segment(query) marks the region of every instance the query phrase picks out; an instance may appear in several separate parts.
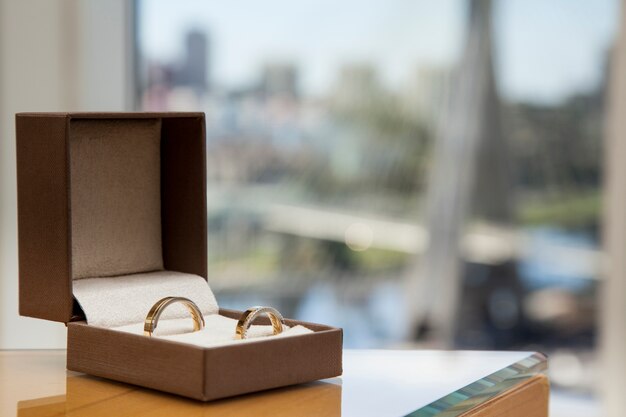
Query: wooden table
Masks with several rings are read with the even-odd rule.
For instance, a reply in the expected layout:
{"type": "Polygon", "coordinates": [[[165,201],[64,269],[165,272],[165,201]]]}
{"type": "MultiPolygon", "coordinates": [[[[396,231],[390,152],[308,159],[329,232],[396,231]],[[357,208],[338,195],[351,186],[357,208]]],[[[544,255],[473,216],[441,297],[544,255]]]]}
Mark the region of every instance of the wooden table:
{"type": "Polygon", "coordinates": [[[344,373],[342,377],[208,403],[204,403],[108,380],[65,371],[65,351],[0,351],[0,416],[40,417],[65,416],[151,416],[344,416],[375,417],[398,416],[468,416],[547,417],[549,385],[545,376],[546,360],[542,355],[522,352],[461,352],[345,350],[344,355],[344,373]]]}

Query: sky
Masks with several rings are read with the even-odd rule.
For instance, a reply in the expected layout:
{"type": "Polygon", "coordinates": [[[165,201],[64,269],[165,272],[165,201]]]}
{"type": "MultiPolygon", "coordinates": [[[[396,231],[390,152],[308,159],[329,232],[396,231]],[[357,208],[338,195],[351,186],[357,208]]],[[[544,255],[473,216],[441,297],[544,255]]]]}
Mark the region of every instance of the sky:
{"type": "MultiPolygon", "coordinates": [[[[383,1],[345,0],[340,2],[328,0],[265,0],[261,2],[238,0],[223,2],[200,0],[142,0],[138,12],[140,50],[145,58],[171,63],[182,56],[185,33],[194,28],[208,33],[211,41],[210,64],[212,81],[227,88],[248,85],[256,80],[263,65],[268,62],[295,62],[300,71],[301,86],[307,94],[323,94],[334,86],[340,66],[353,63],[374,64],[384,84],[391,88],[402,89],[419,68],[445,68],[455,64],[463,47],[467,4],[465,0],[387,0],[383,1]]],[[[540,102],[557,102],[572,94],[595,88],[602,76],[605,57],[617,29],[618,0],[496,0],[494,4],[494,56],[500,91],[507,99],[540,102]]]]}
{"type": "Polygon", "coordinates": [[[596,87],[604,75],[608,51],[616,35],[619,11],[619,0],[501,0],[496,3],[494,16],[496,40],[496,65],[501,91],[507,97],[542,102],[558,101],[574,93],[587,91],[596,87]]]}

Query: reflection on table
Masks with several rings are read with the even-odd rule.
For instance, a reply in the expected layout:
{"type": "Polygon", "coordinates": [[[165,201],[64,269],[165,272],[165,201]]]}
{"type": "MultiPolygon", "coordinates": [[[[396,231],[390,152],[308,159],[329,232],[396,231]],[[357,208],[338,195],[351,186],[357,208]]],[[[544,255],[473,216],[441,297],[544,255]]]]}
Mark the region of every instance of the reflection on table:
{"type": "Polygon", "coordinates": [[[344,355],[344,373],[342,377],[204,403],[169,394],[65,370],[65,351],[30,351],[0,352],[0,415],[25,417],[100,416],[247,416],[251,415],[292,416],[395,417],[408,415],[418,417],[448,417],[473,415],[470,410],[484,409],[489,402],[515,391],[525,391],[528,399],[513,401],[519,416],[545,416],[547,412],[548,381],[542,374],[548,365],[544,356],[526,352],[470,352],[345,350],[344,355]],[[525,412],[532,409],[536,410],[530,414],[525,412]]]}
{"type": "Polygon", "coordinates": [[[139,416],[144,415],[154,417],[189,416],[191,417],[244,415],[249,416],[337,416],[341,416],[341,383],[317,382],[206,403],[201,402],[85,375],[76,375],[66,377],[66,395],[62,395],[17,402],[17,417],[88,416],[139,416]]]}

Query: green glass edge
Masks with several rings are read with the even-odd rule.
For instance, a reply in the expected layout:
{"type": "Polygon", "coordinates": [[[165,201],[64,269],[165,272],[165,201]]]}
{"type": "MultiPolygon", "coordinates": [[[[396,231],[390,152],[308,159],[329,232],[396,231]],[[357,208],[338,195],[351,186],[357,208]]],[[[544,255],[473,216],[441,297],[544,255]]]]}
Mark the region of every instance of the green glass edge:
{"type": "Polygon", "coordinates": [[[533,353],[532,355],[464,387],[421,408],[405,416],[408,417],[456,417],[496,396],[501,394],[522,381],[530,378],[547,370],[547,359],[542,353],[533,353]]]}

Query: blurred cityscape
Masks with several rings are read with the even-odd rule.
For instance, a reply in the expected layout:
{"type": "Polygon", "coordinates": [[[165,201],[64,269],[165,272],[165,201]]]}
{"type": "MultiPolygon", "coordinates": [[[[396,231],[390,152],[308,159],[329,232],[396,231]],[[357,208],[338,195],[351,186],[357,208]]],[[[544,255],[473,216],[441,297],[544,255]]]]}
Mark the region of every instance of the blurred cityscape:
{"type": "MultiPolygon", "coordinates": [[[[327,95],[306,94],[300,83],[304,69],[294,60],[269,60],[259,63],[256,81],[235,87],[222,85],[212,74],[214,40],[211,26],[190,28],[184,35],[180,58],[165,62],[144,54],[138,70],[140,108],[149,111],[198,110],[206,112],[210,284],[222,306],[242,309],[255,304],[275,305],[285,316],[343,326],[346,347],[395,347],[439,345],[428,321],[412,322],[407,312],[421,297],[407,293],[429,245],[428,210],[435,150],[456,68],[422,64],[410,70],[400,89],[389,87],[379,74],[379,62],[347,62],[336,69],[336,77],[327,95]]],[[[532,349],[552,353],[553,383],[588,393],[594,373],[598,290],[602,257],[598,246],[602,171],[601,163],[605,89],[604,81],[592,89],[581,89],[558,103],[514,101],[496,96],[497,113],[487,115],[497,122],[504,147],[492,146],[478,157],[476,178],[459,244],[461,259],[460,293],[452,348],[472,349],[532,349]],[[497,175],[507,175],[506,195],[499,194],[490,181],[497,175]],[[507,219],[494,215],[493,205],[503,200],[511,207],[507,219]],[[494,164],[505,161],[506,171],[493,170],[494,164]]],[[[607,69],[609,50],[598,64],[607,69]]]]}

